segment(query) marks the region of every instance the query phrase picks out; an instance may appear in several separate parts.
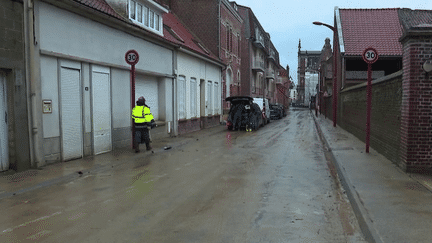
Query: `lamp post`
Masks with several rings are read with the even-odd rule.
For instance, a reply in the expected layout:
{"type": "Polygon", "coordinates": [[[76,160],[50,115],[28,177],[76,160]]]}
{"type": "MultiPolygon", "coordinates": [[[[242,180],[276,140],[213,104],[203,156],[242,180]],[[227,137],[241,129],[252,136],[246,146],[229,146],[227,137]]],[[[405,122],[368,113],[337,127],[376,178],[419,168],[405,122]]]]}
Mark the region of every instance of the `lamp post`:
{"type": "Polygon", "coordinates": [[[333,31],[333,58],[334,64],[333,63],[334,69],[333,78],[333,126],[336,127],[337,113],[337,43],[337,28],[327,24],[319,22],[313,22],[314,25],[322,25],[327,27],[333,31]]]}

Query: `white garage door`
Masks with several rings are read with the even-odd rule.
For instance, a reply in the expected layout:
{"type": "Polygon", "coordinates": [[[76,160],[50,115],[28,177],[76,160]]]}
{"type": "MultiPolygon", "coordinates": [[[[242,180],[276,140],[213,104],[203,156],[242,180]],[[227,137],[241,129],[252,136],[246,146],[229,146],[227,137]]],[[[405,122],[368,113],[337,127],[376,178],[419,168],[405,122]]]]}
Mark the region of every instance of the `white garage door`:
{"type": "Polygon", "coordinates": [[[61,89],[61,111],[62,141],[63,159],[64,161],[82,157],[83,151],[82,115],[80,88],[80,70],[63,67],[61,69],[61,83],[60,81],[61,89]]]}
{"type": "Polygon", "coordinates": [[[146,104],[151,107],[150,108],[155,120],[158,120],[158,83],[156,77],[152,77],[140,75],[137,75],[136,78],[135,91],[135,95],[136,101],[141,95],[142,97],[143,95],[146,100],[146,104]]]}
{"type": "Polygon", "coordinates": [[[6,77],[5,73],[1,72],[0,73],[0,171],[8,170],[9,168],[8,153],[8,137],[7,114],[7,106],[6,77]]]}
{"type": "Polygon", "coordinates": [[[111,110],[110,87],[110,72],[109,68],[93,65],[92,68],[92,87],[93,109],[93,134],[94,150],[94,154],[98,154],[111,151],[111,110]]]}

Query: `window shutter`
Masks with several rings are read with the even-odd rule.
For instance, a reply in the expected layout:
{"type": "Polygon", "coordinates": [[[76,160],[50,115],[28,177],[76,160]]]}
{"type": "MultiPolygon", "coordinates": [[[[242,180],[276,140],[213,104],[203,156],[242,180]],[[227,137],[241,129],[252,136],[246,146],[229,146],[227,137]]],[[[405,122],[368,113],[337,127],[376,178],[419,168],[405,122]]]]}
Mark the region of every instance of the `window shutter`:
{"type": "Polygon", "coordinates": [[[190,99],[191,107],[191,117],[196,117],[197,115],[197,87],[196,80],[195,78],[191,78],[190,85],[191,90],[190,95],[191,95],[190,99]]]}
{"type": "Polygon", "coordinates": [[[178,98],[178,111],[179,119],[184,119],[186,118],[185,105],[186,101],[185,103],[185,77],[181,76],[180,76],[178,80],[178,94],[177,92],[178,98]]]}

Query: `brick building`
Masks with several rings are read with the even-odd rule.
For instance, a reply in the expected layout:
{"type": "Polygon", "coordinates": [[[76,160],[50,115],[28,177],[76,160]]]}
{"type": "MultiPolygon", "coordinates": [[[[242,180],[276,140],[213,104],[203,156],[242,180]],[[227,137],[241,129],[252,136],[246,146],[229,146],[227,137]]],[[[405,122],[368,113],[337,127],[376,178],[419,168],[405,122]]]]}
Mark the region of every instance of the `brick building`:
{"type": "Polygon", "coordinates": [[[318,81],[317,76],[319,69],[320,62],[321,56],[322,51],[307,51],[309,50],[301,51],[301,41],[299,41],[298,52],[298,72],[297,70],[298,78],[297,92],[298,96],[296,101],[295,101],[297,105],[309,105],[310,96],[316,94],[316,84],[318,81]]]}
{"type": "MultiPolygon", "coordinates": [[[[406,171],[411,172],[431,172],[432,166],[432,111],[431,88],[432,74],[422,70],[422,66],[427,60],[432,61],[432,10],[390,9],[341,9],[335,8],[336,42],[336,55],[322,60],[322,70],[326,72],[325,78],[329,79],[333,75],[328,75],[333,68],[331,59],[336,56],[338,89],[337,116],[338,125],[351,132],[361,140],[365,140],[367,64],[362,60],[363,51],[369,47],[375,48],[379,55],[379,60],[372,65],[372,80],[371,138],[370,142],[371,146],[406,171]]],[[[331,98],[325,98],[323,104],[326,116],[331,118],[333,103],[331,98]]],[[[327,86],[327,90],[332,87],[327,86]]]]}
{"type": "Polygon", "coordinates": [[[268,98],[271,102],[275,102],[276,89],[276,85],[278,81],[279,58],[279,54],[270,39],[270,34],[265,31],[251,9],[248,7],[239,5],[237,8],[240,15],[244,21],[242,28],[242,35],[246,41],[241,42],[241,55],[244,61],[241,68],[243,75],[241,81],[241,94],[254,97],[263,97],[268,98]]]}
{"type": "Polygon", "coordinates": [[[241,93],[240,79],[243,77],[240,68],[242,61],[239,45],[244,39],[241,34],[241,30],[243,25],[243,20],[237,12],[237,6],[234,2],[230,2],[226,0],[192,1],[194,0],[160,0],[168,5],[171,11],[176,14],[183,23],[195,34],[202,40],[204,44],[210,51],[218,56],[226,66],[222,73],[222,82],[223,86],[221,99],[223,99],[223,107],[226,114],[229,103],[225,102],[224,99],[232,95],[237,95],[241,93]]]}

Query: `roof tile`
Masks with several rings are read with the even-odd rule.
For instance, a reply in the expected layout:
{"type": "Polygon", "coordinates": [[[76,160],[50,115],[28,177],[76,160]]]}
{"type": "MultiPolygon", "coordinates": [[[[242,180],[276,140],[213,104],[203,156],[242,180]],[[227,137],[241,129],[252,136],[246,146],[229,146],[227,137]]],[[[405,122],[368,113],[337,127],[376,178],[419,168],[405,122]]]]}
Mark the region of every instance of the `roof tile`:
{"type": "Polygon", "coordinates": [[[106,4],[105,0],[74,0],[72,1],[78,2],[84,5],[92,8],[109,15],[115,17],[119,19],[123,19],[120,15],[116,13],[114,9],[107,3],[106,4]]]}
{"type": "Polygon", "coordinates": [[[402,56],[402,46],[398,39],[402,36],[402,27],[399,21],[397,9],[393,9],[340,9],[340,14],[345,51],[345,55],[361,55],[366,48],[371,47],[375,48],[379,55],[392,56],[402,56]]]}

